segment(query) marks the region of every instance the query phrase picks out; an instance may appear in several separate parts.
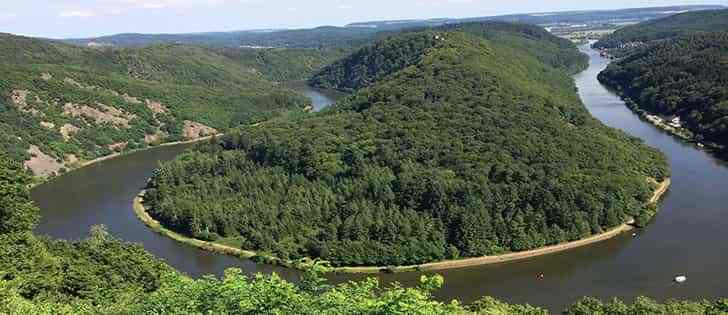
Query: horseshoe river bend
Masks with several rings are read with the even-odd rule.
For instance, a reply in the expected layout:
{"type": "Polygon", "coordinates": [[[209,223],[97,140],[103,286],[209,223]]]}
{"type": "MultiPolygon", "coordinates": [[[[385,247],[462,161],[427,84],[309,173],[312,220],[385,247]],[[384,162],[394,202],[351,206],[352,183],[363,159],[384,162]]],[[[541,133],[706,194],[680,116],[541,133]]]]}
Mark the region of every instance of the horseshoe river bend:
{"type": "MultiPolygon", "coordinates": [[[[622,130],[661,150],[668,156],[672,169],[672,185],[660,204],[660,212],[647,228],[638,230],[635,238],[628,233],[594,244],[562,252],[507,263],[438,271],[445,279],[445,284],[436,296],[442,300],[458,299],[466,303],[488,294],[511,303],[527,303],[559,311],[582,296],[592,296],[607,299],[617,297],[628,300],[644,295],[663,300],[671,298],[712,298],[725,295],[728,290],[728,275],[724,267],[728,257],[728,230],[723,226],[728,217],[728,167],[710,155],[661,131],[632,113],[621,100],[598,82],[597,75],[610,62],[583,45],[582,50],[590,56],[590,65],[587,70],[574,76],[583,103],[593,115],[605,124],[622,130]],[[680,286],[671,281],[676,274],[686,274],[690,280],[680,286]],[[540,273],[544,274],[544,279],[537,279],[540,273]]],[[[115,236],[126,241],[140,243],[149,251],[181,271],[195,277],[207,274],[221,274],[226,268],[237,267],[249,273],[274,272],[289,280],[295,280],[300,272],[199,250],[155,233],[137,218],[132,210],[132,202],[160,161],[171,160],[190,145],[159,147],[126,155],[81,168],[33,189],[32,198],[41,209],[42,218],[36,232],[57,238],[76,239],[85,237],[92,225],[103,224],[115,236]]],[[[393,274],[332,274],[331,281],[338,282],[376,276],[384,283],[397,281],[405,285],[415,285],[421,273],[408,272],[393,274]]],[[[317,110],[334,102],[331,97],[314,90],[306,89],[317,110]]]]}

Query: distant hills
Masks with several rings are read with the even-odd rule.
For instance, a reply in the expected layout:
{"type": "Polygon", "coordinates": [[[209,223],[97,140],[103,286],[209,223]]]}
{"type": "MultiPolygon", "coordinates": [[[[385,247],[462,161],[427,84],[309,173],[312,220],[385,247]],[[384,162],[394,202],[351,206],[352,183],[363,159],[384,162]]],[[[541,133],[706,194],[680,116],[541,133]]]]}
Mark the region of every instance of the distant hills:
{"type": "Polygon", "coordinates": [[[703,10],[695,12],[688,12],[625,27],[609,35],[597,42],[594,46],[598,48],[618,48],[623,45],[637,42],[642,43],[656,40],[672,38],[697,32],[709,32],[724,31],[728,30],[728,9],[721,10],[703,10]]]}
{"type": "Polygon", "coordinates": [[[614,10],[596,10],[552,12],[503,15],[497,16],[454,19],[441,18],[439,19],[405,20],[379,21],[354,23],[346,25],[349,27],[370,27],[383,29],[408,27],[417,26],[435,26],[445,24],[488,21],[503,21],[541,25],[565,23],[612,23],[641,21],[659,18],[681,12],[703,10],[720,9],[725,7],[718,5],[693,5],[691,6],[674,6],[639,8],[634,8],[614,10]]]}
{"type": "Polygon", "coordinates": [[[395,31],[412,27],[434,26],[457,23],[485,21],[500,21],[526,23],[547,26],[553,24],[608,23],[634,23],[663,17],[680,12],[723,8],[722,6],[704,5],[694,5],[610,10],[580,11],[523,14],[457,19],[444,18],[440,19],[412,20],[377,21],[353,23],[343,27],[325,26],[308,29],[260,30],[179,34],[120,34],[93,38],[69,39],[63,41],[71,44],[96,46],[111,45],[119,47],[136,47],[164,43],[174,43],[221,47],[286,47],[313,48],[348,45],[355,46],[375,38],[377,33],[384,31],[395,31]]]}

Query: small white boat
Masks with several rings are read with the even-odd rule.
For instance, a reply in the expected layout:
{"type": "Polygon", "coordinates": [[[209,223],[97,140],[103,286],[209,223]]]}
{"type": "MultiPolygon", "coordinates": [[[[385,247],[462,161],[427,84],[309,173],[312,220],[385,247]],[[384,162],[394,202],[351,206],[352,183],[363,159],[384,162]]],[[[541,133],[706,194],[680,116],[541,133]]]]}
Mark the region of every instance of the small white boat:
{"type": "Polygon", "coordinates": [[[683,283],[687,281],[687,277],[682,275],[680,276],[676,276],[674,279],[675,282],[679,283],[683,283]]]}
{"type": "Polygon", "coordinates": [[[699,143],[696,145],[700,148],[704,148],[706,146],[704,145],[705,144],[699,143]]]}

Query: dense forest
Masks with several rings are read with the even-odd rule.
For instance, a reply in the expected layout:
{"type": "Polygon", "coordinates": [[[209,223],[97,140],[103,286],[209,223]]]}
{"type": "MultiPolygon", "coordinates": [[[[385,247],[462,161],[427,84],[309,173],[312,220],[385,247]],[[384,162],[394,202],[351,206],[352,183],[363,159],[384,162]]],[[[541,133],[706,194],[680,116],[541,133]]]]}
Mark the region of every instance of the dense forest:
{"type": "Polygon", "coordinates": [[[5,34],[0,36],[0,128],[0,148],[12,158],[20,161],[29,160],[29,167],[39,175],[52,175],[91,159],[120,151],[135,149],[164,142],[192,139],[224,131],[228,128],[263,121],[290,111],[300,111],[311,102],[300,93],[281,87],[277,81],[306,79],[316,71],[344,54],[343,50],[290,49],[215,49],[176,45],[159,45],[136,49],[91,49],[5,34]]]}
{"type": "Polygon", "coordinates": [[[728,143],[728,31],[714,33],[697,33],[659,42],[646,47],[636,49],[628,56],[611,64],[599,76],[600,81],[618,91],[640,110],[665,116],[679,116],[683,125],[696,135],[694,140],[716,145],[725,155],[724,148],[728,143]]]}
{"type": "Polygon", "coordinates": [[[0,314],[320,314],[450,314],[457,313],[546,314],[544,310],[529,306],[508,305],[487,297],[467,308],[455,303],[439,303],[432,298],[432,293],[442,285],[443,280],[441,276],[423,277],[421,286],[411,288],[395,287],[381,291],[375,279],[332,286],[326,284],[319,275],[323,270],[315,267],[303,275],[297,286],[274,275],[243,275],[240,270],[230,269],[223,278],[206,277],[198,280],[188,278],[152,256],[139,245],[123,243],[109,235],[103,227],[94,227],[86,240],[70,242],[34,235],[31,231],[38,219],[38,210],[30,201],[28,188],[31,178],[19,163],[0,154],[0,258],[0,314]]]}
{"type": "MultiPolygon", "coordinates": [[[[351,55],[313,80],[329,86],[355,88],[356,93],[327,110],[310,116],[276,119],[259,126],[242,127],[220,140],[202,146],[157,169],[149,185],[146,201],[150,214],[169,228],[189,236],[230,244],[285,259],[319,257],[337,266],[417,264],[439,260],[488,255],[530,249],[582,238],[615,227],[634,217],[644,225],[655,211],[645,207],[655,183],[670,175],[664,155],[621,132],[606,127],[591,117],[575,93],[575,84],[564,69],[578,69],[584,58],[569,58],[573,65],[547,64],[542,60],[562,60],[544,53],[560,53],[559,48],[537,51],[533,48],[561,42],[545,33],[534,37],[529,28],[512,26],[510,30],[487,23],[395,35],[351,55]],[[500,33],[492,39],[480,34],[500,33]]],[[[577,47],[570,45],[572,57],[577,47]]]]}
{"type": "MultiPolygon", "coordinates": [[[[368,86],[391,74],[417,63],[426,55],[427,50],[437,48],[442,42],[437,36],[420,30],[409,30],[403,35],[390,37],[380,41],[373,45],[365,47],[351,55],[336,62],[324,68],[309,81],[311,85],[322,88],[331,88],[348,91],[357,90],[368,86]]],[[[529,53],[548,65],[574,73],[584,70],[588,63],[588,58],[574,49],[570,41],[553,36],[541,27],[530,25],[499,22],[480,22],[441,26],[433,29],[437,31],[445,31],[456,30],[487,39],[495,43],[504,43],[511,47],[516,47],[529,53]]]]}
{"type": "Polygon", "coordinates": [[[276,82],[293,81],[300,81],[308,79],[320,70],[335,61],[344,57],[351,52],[351,48],[341,47],[324,49],[286,48],[271,48],[267,49],[247,48],[227,48],[213,49],[217,52],[227,57],[248,68],[258,71],[269,80],[276,82]]]}
{"type": "MultiPolygon", "coordinates": [[[[511,305],[486,297],[468,305],[463,305],[455,301],[444,303],[436,301],[431,294],[444,283],[441,276],[423,277],[418,287],[395,286],[382,289],[375,278],[338,285],[328,285],[320,276],[322,269],[316,266],[303,275],[298,284],[288,282],[275,275],[245,275],[236,269],[229,269],[222,278],[210,277],[192,279],[174,270],[148,253],[139,245],[124,243],[109,235],[103,227],[94,227],[87,239],[73,242],[52,239],[34,235],[31,231],[38,218],[38,210],[29,199],[28,185],[31,178],[19,163],[0,154],[0,258],[0,314],[276,314],[501,314],[528,315],[549,314],[546,310],[527,305],[511,305]]],[[[704,302],[674,302],[662,305],[650,299],[640,298],[633,304],[627,305],[617,301],[606,304],[593,299],[585,298],[567,309],[564,314],[583,315],[600,313],[617,314],[717,314],[728,311],[728,301],[704,302]]]]}
{"type": "Polygon", "coordinates": [[[705,10],[678,14],[659,19],[644,22],[619,29],[612,34],[606,36],[593,45],[596,48],[618,48],[631,43],[648,43],[657,40],[667,39],[698,32],[705,32],[728,31],[728,10],[705,10]]]}

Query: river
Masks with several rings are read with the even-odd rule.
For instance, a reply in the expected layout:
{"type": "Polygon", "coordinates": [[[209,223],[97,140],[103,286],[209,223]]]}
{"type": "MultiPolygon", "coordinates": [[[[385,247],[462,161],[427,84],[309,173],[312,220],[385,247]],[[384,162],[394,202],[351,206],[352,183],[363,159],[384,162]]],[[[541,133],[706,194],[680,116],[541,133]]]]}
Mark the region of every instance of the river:
{"type": "Polygon", "coordinates": [[[349,95],[346,93],[330,89],[319,89],[310,87],[305,81],[290,81],[292,82],[287,82],[282,86],[301,92],[312,100],[313,111],[319,111],[335,103],[339,99],[349,95]]]}
{"type": "MultiPolygon", "coordinates": [[[[629,301],[643,295],[663,300],[670,298],[711,298],[728,295],[728,276],[724,271],[728,256],[728,229],[722,226],[728,221],[728,207],[722,206],[728,198],[728,168],[722,163],[691,145],[680,141],[641,120],[627,108],[622,101],[598,83],[596,76],[609,62],[583,45],[582,50],[590,55],[590,68],[574,77],[583,101],[591,113],[605,124],[622,130],[663,151],[669,158],[672,169],[672,187],[663,199],[656,219],[645,229],[639,230],[636,237],[627,234],[599,243],[565,252],[502,264],[443,271],[439,271],[445,278],[445,285],[436,295],[445,301],[456,298],[467,303],[487,294],[512,303],[527,303],[544,307],[557,312],[584,295],[608,299],[619,297],[629,301]],[[671,282],[677,274],[686,274],[689,281],[680,285],[671,282]],[[545,278],[541,280],[536,276],[544,272],[545,278]]],[[[131,208],[131,202],[159,162],[171,159],[186,147],[178,145],[139,152],[77,170],[33,190],[32,197],[43,212],[37,232],[59,238],[74,239],[85,237],[93,224],[105,224],[112,234],[126,241],[140,242],[147,250],[189,275],[219,274],[227,267],[239,267],[248,272],[277,272],[286,279],[294,279],[299,272],[205,252],[182,244],[152,232],[136,218],[131,208]]],[[[420,273],[378,274],[383,283],[398,281],[406,285],[415,285],[418,281],[420,273]]],[[[317,110],[333,102],[324,94],[318,93],[313,99],[317,110]]],[[[366,275],[331,275],[333,281],[360,279],[366,275]]]]}

